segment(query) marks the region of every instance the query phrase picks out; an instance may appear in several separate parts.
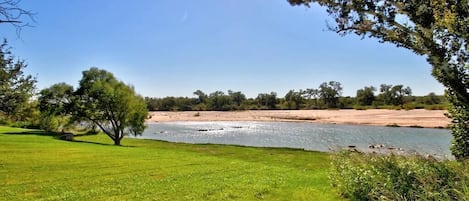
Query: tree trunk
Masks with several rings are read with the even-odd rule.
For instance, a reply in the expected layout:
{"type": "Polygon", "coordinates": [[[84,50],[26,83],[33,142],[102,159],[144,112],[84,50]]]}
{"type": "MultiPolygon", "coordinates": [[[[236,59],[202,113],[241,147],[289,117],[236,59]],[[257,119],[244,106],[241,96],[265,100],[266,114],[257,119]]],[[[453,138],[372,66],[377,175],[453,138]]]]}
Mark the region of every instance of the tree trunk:
{"type": "Polygon", "coordinates": [[[114,139],[114,145],[116,145],[120,146],[120,143],[121,139],[117,137],[114,139]]]}

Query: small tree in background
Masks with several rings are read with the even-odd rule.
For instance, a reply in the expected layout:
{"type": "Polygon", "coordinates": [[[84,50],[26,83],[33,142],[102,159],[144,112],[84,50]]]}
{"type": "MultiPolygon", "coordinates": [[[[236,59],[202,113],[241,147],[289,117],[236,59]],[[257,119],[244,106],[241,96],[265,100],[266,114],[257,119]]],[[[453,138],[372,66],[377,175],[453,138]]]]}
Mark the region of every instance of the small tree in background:
{"type": "Polygon", "coordinates": [[[340,82],[334,81],[329,81],[331,82],[326,82],[322,83],[319,87],[319,96],[321,100],[327,107],[328,108],[338,108],[339,104],[339,98],[341,97],[342,93],[342,87],[340,82]]]}
{"type": "Polygon", "coordinates": [[[375,100],[375,96],[374,93],[376,90],[376,88],[372,86],[368,87],[365,87],[362,89],[357,90],[356,97],[357,104],[363,106],[367,106],[372,105],[373,101],[375,100]]]}

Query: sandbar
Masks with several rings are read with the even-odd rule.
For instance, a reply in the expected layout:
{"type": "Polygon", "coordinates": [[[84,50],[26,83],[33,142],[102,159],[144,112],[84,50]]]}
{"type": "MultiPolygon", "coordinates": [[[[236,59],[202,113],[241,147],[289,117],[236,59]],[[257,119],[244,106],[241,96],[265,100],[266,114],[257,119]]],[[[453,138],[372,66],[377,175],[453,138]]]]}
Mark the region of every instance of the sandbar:
{"type": "Polygon", "coordinates": [[[317,123],[340,124],[362,125],[385,126],[419,127],[430,128],[446,128],[450,124],[451,120],[445,116],[446,110],[427,110],[421,109],[405,110],[370,109],[366,110],[340,109],[342,110],[259,110],[237,111],[195,111],[173,112],[162,111],[150,112],[151,118],[146,122],[164,122],[187,121],[256,121],[291,122],[312,122],[317,123]]]}

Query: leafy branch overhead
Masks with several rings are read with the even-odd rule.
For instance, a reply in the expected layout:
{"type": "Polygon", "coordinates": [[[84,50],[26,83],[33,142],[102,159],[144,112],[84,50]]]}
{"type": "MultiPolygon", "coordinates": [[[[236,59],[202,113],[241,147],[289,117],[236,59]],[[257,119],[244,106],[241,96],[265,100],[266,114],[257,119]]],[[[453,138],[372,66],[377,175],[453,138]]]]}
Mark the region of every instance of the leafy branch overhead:
{"type": "Polygon", "coordinates": [[[426,56],[428,62],[433,66],[432,75],[446,87],[448,97],[452,106],[448,114],[453,120],[452,132],[455,138],[452,149],[455,156],[459,158],[469,158],[469,126],[464,122],[469,122],[469,95],[468,91],[469,87],[469,5],[467,0],[413,0],[409,1],[399,0],[288,0],[291,5],[304,5],[309,7],[312,3],[316,3],[327,8],[327,12],[335,19],[336,24],[328,28],[342,35],[353,33],[363,37],[377,38],[381,42],[389,42],[401,47],[407,48],[417,54],[426,56]]]}

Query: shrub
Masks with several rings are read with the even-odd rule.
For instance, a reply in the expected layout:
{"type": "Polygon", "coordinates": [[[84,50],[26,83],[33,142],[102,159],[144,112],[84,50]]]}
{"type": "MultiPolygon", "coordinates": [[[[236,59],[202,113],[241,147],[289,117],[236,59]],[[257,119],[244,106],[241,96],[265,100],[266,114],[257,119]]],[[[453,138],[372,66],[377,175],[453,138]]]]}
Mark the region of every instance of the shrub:
{"type": "Polygon", "coordinates": [[[421,156],[383,155],[343,152],[333,155],[332,169],[330,175],[333,185],[336,186],[344,197],[353,200],[467,200],[469,197],[469,171],[465,168],[469,163],[466,161],[459,162],[455,161],[440,161],[433,159],[427,159],[421,156]]]}
{"type": "Polygon", "coordinates": [[[10,122],[8,125],[8,126],[20,128],[33,129],[39,129],[39,126],[30,121],[16,121],[14,122],[10,122]]]}
{"type": "Polygon", "coordinates": [[[412,103],[405,103],[402,107],[403,109],[408,110],[416,109],[416,104],[412,103]]]}
{"type": "Polygon", "coordinates": [[[58,118],[52,115],[43,115],[42,119],[41,120],[40,127],[42,130],[49,131],[58,131],[60,124],[58,118]]]}
{"type": "Polygon", "coordinates": [[[436,105],[426,105],[424,108],[424,109],[429,110],[446,110],[448,109],[448,105],[444,104],[438,104],[436,105]]]}

